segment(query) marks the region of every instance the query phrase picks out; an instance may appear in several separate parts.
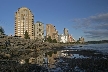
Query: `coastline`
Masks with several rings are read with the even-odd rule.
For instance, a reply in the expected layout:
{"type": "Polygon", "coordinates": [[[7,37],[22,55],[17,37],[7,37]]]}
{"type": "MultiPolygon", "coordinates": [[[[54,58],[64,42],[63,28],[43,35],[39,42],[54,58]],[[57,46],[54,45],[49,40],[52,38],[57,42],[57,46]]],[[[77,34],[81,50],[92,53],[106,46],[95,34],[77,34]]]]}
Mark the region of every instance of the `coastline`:
{"type": "MultiPolygon", "coordinates": [[[[27,72],[32,66],[32,70],[32,71],[37,69],[35,68],[33,68],[34,66],[39,67],[41,68],[37,70],[41,70],[42,66],[36,65],[38,64],[33,64],[27,63],[30,58],[34,58],[38,59],[39,58],[43,58],[44,53],[45,53],[49,52],[48,53],[50,56],[51,52],[49,51],[58,51],[63,50],[65,51],[61,53],[66,53],[71,55],[76,58],[72,58],[71,56],[65,56],[65,58],[63,54],[63,57],[59,57],[65,62],[58,62],[57,65],[58,66],[64,69],[67,66],[64,64],[68,64],[67,71],[71,70],[72,71],[74,72],[76,67],[79,67],[79,71],[108,71],[107,67],[108,63],[108,55],[104,55],[99,52],[98,52],[94,50],[79,50],[76,48],[70,50],[70,47],[78,45],[78,47],[82,46],[83,47],[82,45],[86,45],[84,44],[66,44],[54,43],[42,42],[38,42],[33,40],[21,39],[12,39],[8,38],[6,39],[7,41],[10,40],[11,45],[7,45],[7,47],[4,45],[5,48],[1,49],[3,48],[0,49],[2,60],[7,60],[5,61],[9,64],[2,64],[5,65],[0,68],[5,68],[8,70],[15,71],[15,69],[19,71],[23,71],[24,72],[26,70],[24,69],[25,67],[27,72]],[[18,64],[11,62],[12,63],[8,62],[13,60],[18,60],[20,62],[21,60],[26,61],[25,63],[26,64],[19,64],[18,62],[18,64]],[[74,56],[76,55],[80,57],[81,57],[82,55],[86,57],[82,58],[78,58],[74,56]],[[98,64],[102,62],[103,62],[102,64],[98,64]],[[14,65],[15,67],[15,68],[13,67],[14,65]],[[98,61],[99,63],[96,62],[98,61]],[[11,66],[11,70],[10,68],[11,66]],[[41,57],[38,57],[39,56],[41,57]],[[104,65],[105,64],[107,65],[104,65]]],[[[54,54],[55,56],[52,55],[52,57],[59,56],[55,54],[54,54]]],[[[3,45],[4,43],[5,39],[3,42],[3,38],[2,41],[3,45]]],[[[51,59],[53,58],[48,57],[51,59]]],[[[40,61],[42,59],[38,60],[40,61]]],[[[55,58],[58,59],[60,58],[55,58]]],[[[2,71],[1,69],[0,70],[2,71]]]]}

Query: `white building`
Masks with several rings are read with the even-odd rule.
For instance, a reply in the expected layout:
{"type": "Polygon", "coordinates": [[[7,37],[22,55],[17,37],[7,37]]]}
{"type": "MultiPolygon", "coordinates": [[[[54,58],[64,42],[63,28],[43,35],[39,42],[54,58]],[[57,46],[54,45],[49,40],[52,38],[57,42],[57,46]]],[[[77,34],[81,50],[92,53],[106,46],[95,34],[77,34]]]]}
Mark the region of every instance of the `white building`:
{"type": "Polygon", "coordinates": [[[68,36],[66,36],[62,34],[61,36],[60,34],[60,42],[67,43],[68,41],[68,36]]]}

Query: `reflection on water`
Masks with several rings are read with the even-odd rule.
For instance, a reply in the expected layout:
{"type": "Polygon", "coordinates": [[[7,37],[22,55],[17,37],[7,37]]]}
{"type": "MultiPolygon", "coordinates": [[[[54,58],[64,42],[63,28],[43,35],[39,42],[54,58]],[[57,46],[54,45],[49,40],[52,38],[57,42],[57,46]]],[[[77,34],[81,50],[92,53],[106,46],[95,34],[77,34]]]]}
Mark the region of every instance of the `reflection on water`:
{"type": "MultiPolygon", "coordinates": [[[[55,51],[48,51],[50,52],[46,51],[40,51],[40,53],[38,57],[36,59],[36,64],[38,64],[45,67],[48,66],[50,68],[55,68],[56,67],[56,63],[58,62],[62,62],[64,61],[60,58],[62,57],[74,59],[76,59],[80,58],[81,59],[86,58],[90,58],[91,56],[90,57],[86,56],[76,53],[72,53],[72,52],[76,52],[81,50],[89,48],[90,49],[95,48],[92,46],[94,45],[90,45],[86,46],[88,45],[82,45],[84,46],[80,47],[77,45],[78,46],[68,47],[64,48],[63,50],[55,51]],[[91,48],[91,47],[92,47],[93,48],[91,48]],[[71,53],[68,53],[69,52],[71,53]],[[58,59],[57,60],[57,58],[58,58],[58,59]],[[46,65],[45,66],[45,64],[46,64],[46,65]]],[[[96,54],[100,54],[98,53],[93,53],[96,54]]],[[[98,46],[97,45],[97,47],[98,47],[98,46]]],[[[103,47],[103,46],[102,45],[102,47],[103,47]]]]}
{"type": "MultiPolygon", "coordinates": [[[[77,59],[82,59],[82,61],[80,60],[83,64],[83,59],[89,59],[96,58],[92,60],[95,60],[97,58],[98,60],[98,58],[102,59],[106,59],[107,61],[107,57],[104,56],[104,58],[102,54],[98,53],[98,51],[95,51],[97,52],[90,50],[94,48],[94,50],[98,49],[96,50],[101,50],[102,47],[106,47],[104,46],[100,47],[102,46],[88,45],[82,45],[82,47],[77,46],[71,47],[67,47],[61,50],[49,51],[44,50],[43,52],[43,50],[39,52],[39,56],[37,57],[36,58],[35,63],[39,65],[45,67],[50,69],[48,70],[52,69],[50,70],[57,70],[58,69],[59,70],[66,69],[70,68],[68,67],[68,63],[69,65],[68,60],[71,62],[72,61],[68,59],[74,59],[72,60],[77,59]],[[88,49],[91,51],[86,50],[88,49]],[[99,57],[96,57],[97,56],[99,57]]],[[[81,72],[81,69],[76,65],[74,69],[75,71],[80,70],[80,72],[81,72]]],[[[103,48],[106,49],[108,48],[103,48]]]]}
{"type": "Polygon", "coordinates": [[[45,67],[51,68],[55,68],[58,66],[56,64],[60,62],[66,62],[64,61],[63,61],[62,57],[68,58],[72,58],[70,59],[75,58],[73,59],[82,58],[89,58],[79,54],[73,54],[69,53],[71,54],[67,53],[65,53],[63,52],[76,51],[78,50],[60,50],[58,51],[51,51],[47,52],[45,51],[39,52],[42,54],[38,54],[40,55],[36,58],[36,64],[38,64],[45,67]]]}
{"type": "MultiPolygon", "coordinates": [[[[15,66],[19,71],[17,72],[25,72],[20,69],[29,70],[31,70],[28,72],[32,72],[38,70],[37,72],[43,69],[43,71],[48,70],[55,72],[77,72],[75,71],[80,72],[108,72],[108,54],[104,54],[100,52],[102,52],[108,51],[108,45],[106,44],[102,44],[98,45],[96,44],[94,45],[82,45],[82,47],[79,46],[81,45],[67,47],[63,48],[60,50],[61,49],[47,50],[41,50],[35,53],[35,51],[31,54],[30,58],[18,60],[19,61],[13,61],[11,62],[7,60],[4,60],[0,61],[0,68],[1,68],[0,70],[2,70],[2,68],[5,68],[10,69],[10,67],[13,67],[13,70],[15,66]],[[100,51],[97,51],[98,50],[100,51]]],[[[107,53],[108,53],[108,52],[105,52],[107,53]]],[[[5,70],[4,72],[6,72],[5,70]]]]}
{"type": "Polygon", "coordinates": [[[54,65],[56,61],[55,58],[59,58],[60,54],[61,54],[60,51],[53,52],[55,51],[45,52],[43,50],[42,54],[39,55],[36,59],[36,64],[38,64],[42,66],[46,66],[46,64],[47,64],[49,68],[54,68],[56,66],[54,65]]]}
{"type": "Polygon", "coordinates": [[[75,59],[80,58],[80,59],[84,58],[88,58],[90,57],[86,57],[82,55],[78,54],[73,54],[68,58],[74,58],[75,59]]]}

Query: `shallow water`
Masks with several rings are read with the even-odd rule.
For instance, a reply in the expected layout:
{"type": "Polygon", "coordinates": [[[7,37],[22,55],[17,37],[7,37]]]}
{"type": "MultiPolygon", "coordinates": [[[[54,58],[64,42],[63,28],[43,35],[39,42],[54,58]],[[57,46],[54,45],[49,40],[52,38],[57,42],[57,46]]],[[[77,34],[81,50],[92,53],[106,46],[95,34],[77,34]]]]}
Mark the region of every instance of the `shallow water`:
{"type": "MultiPolygon", "coordinates": [[[[61,72],[67,70],[74,70],[69,72],[73,72],[75,71],[84,72],[84,69],[79,68],[78,66],[73,64],[75,66],[71,68],[67,65],[67,64],[71,63],[71,59],[75,60],[79,60],[83,59],[81,60],[85,59],[83,60],[92,59],[90,60],[94,59],[92,60],[101,59],[106,59],[106,60],[108,59],[107,56],[103,56],[104,53],[106,55],[108,52],[108,44],[91,44],[87,45],[76,45],[63,48],[65,49],[59,50],[54,53],[54,51],[52,51],[48,52],[47,56],[48,60],[48,64],[47,62],[46,66],[49,70],[54,72],[61,71],[61,72]]],[[[40,55],[40,59],[38,59],[37,64],[42,65],[39,61],[42,61],[44,57],[43,55],[40,55]]],[[[47,52],[43,53],[45,52],[42,53],[44,54],[47,52]]]]}
{"type": "MultiPolygon", "coordinates": [[[[78,45],[66,47],[60,50],[61,49],[57,50],[56,49],[54,50],[49,51],[47,50],[43,50],[42,52],[42,49],[39,53],[39,55],[40,56],[36,57],[36,62],[34,62],[40,66],[39,69],[41,69],[41,67],[46,67],[49,71],[49,72],[53,71],[51,72],[77,72],[75,71],[80,72],[100,72],[98,71],[103,72],[108,72],[108,44],[90,44],[88,45],[78,45]]],[[[28,68],[31,68],[31,72],[32,71],[37,69],[33,66],[32,66],[28,68]]],[[[22,64],[21,66],[23,66],[22,64]]]]}
{"type": "Polygon", "coordinates": [[[106,44],[94,44],[84,45],[83,49],[89,49],[98,50],[102,52],[103,53],[108,53],[108,43],[104,43],[106,44]]]}

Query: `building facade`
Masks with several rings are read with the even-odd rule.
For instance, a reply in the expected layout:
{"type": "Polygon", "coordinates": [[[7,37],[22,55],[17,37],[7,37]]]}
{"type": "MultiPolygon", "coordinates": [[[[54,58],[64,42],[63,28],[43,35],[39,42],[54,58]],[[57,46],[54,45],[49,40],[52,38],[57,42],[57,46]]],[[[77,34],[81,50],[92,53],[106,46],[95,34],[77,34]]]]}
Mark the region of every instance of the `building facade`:
{"type": "Polygon", "coordinates": [[[68,38],[66,39],[68,43],[69,41],[69,34],[68,29],[64,28],[64,30],[63,30],[65,38],[68,38]]]}
{"type": "Polygon", "coordinates": [[[27,31],[29,35],[30,39],[34,39],[34,17],[31,11],[29,11],[31,10],[25,7],[20,7],[22,8],[19,8],[15,14],[15,35],[18,36],[22,36],[20,37],[24,38],[25,31],[27,31]]]}
{"type": "Polygon", "coordinates": [[[84,43],[85,42],[83,37],[80,37],[79,40],[80,43],[84,43]]]}
{"type": "Polygon", "coordinates": [[[60,42],[63,43],[67,43],[68,41],[68,37],[62,34],[61,36],[60,34],[60,42]]]}
{"type": "Polygon", "coordinates": [[[35,29],[35,39],[44,39],[44,24],[42,22],[38,21],[37,21],[34,26],[36,27],[34,27],[35,29]]]}
{"type": "Polygon", "coordinates": [[[73,35],[69,35],[68,39],[69,37],[68,41],[69,39],[69,42],[75,42],[75,39],[71,36],[73,35]]]}
{"type": "Polygon", "coordinates": [[[63,31],[65,36],[68,36],[69,34],[67,29],[65,27],[63,31]]]}
{"type": "Polygon", "coordinates": [[[63,43],[74,42],[75,42],[75,40],[72,36],[72,35],[67,36],[63,34],[62,34],[60,35],[59,36],[59,42],[63,43]]]}
{"type": "Polygon", "coordinates": [[[58,32],[55,27],[56,26],[54,26],[51,24],[46,24],[46,38],[48,38],[50,36],[52,40],[55,39],[58,41],[58,32]]]}

